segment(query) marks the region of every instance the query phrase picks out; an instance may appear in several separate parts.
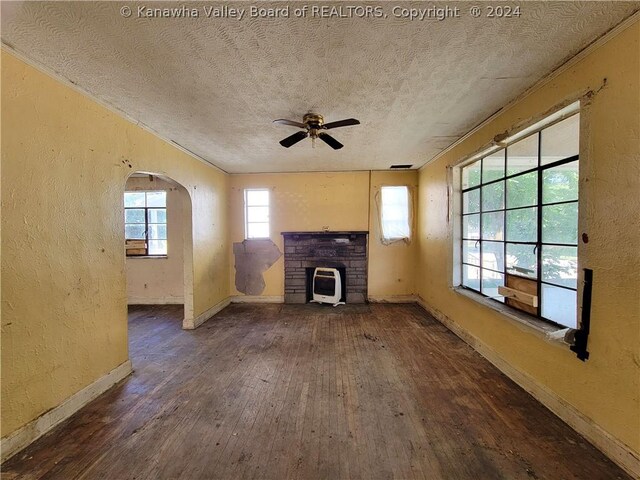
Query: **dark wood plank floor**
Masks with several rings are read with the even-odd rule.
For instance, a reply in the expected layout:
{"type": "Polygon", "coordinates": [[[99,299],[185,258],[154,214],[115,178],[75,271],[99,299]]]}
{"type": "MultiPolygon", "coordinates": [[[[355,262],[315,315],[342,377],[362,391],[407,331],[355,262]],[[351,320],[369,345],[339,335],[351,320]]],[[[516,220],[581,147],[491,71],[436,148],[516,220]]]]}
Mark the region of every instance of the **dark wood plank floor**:
{"type": "Polygon", "coordinates": [[[2,479],[239,479],[243,478],[356,479],[611,479],[629,478],[603,455],[441,325],[414,305],[326,306],[232,305],[195,331],[182,331],[180,307],[137,307],[130,310],[130,353],[136,373],[90,404],[58,428],[3,465],[2,479]]]}

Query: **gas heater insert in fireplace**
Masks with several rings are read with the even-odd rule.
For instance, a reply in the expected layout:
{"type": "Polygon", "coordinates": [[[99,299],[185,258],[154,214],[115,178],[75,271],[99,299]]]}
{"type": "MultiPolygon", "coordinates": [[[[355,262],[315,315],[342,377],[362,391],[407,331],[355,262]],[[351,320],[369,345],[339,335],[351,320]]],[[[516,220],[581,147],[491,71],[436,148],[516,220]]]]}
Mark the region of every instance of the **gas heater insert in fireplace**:
{"type": "Polygon", "coordinates": [[[311,302],[324,303],[331,303],[334,307],[345,303],[340,301],[342,289],[340,272],[334,268],[325,268],[319,267],[315,269],[313,277],[313,297],[311,302]]]}

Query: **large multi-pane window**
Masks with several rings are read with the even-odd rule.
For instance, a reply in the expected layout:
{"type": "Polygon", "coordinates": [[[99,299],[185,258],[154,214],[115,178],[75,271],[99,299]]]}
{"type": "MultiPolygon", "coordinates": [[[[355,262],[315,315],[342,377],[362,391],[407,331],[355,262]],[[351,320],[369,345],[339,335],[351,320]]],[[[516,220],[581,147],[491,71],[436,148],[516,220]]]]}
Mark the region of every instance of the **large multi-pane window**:
{"type": "Polygon", "coordinates": [[[166,191],[136,191],[134,192],[125,192],[124,196],[125,214],[125,236],[127,243],[127,256],[160,256],[167,255],[167,228],[166,191]]]}
{"type": "Polygon", "coordinates": [[[578,208],[579,138],[579,112],[572,116],[549,126],[465,166],[461,170],[462,211],[461,242],[461,284],[468,288],[554,323],[576,328],[578,208]],[[509,295],[502,296],[506,291],[526,294],[527,302],[523,302],[509,295]]]}
{"type": "Polygon", "coordinates": [[[270,234],[269,221],[269,191],[266,189],[245,189],[244,193],[245,199],[245,238],[249,239],[260,238],[269,238],[270,234]]]}
{"type": "Polygon", "coordinates": [[[387,241],[404,240],[409,240],[411,236],[410,219],[410,198],[408,186],[383,186],[381,189],[381,203],[380,214],[383,240],[387,241]]]}

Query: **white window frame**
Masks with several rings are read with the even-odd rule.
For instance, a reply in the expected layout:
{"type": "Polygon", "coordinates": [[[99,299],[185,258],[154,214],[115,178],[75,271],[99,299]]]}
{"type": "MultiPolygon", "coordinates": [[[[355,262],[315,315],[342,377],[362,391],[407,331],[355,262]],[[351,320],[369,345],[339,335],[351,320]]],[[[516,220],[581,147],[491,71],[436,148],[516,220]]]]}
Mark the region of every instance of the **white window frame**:
{"type": "Polygon", "coordinates": [[[270,238],[270,194],[269,189],[265,188],[250,188],[248,189],[244,189],[244,211],[245,239],[261,239],[270,238]],[[266,222],[249,222],[249,210],[256,207],[261,208],[267,207],[269,213],[266,222]],[[248,193],[251,192],[257,192],[255,191],[266,192],[268,201],[266,205],[261,204],[259,205],[248,205],[248,193]],[[249,237],[249,224],[264,224],[267,223],[267,228],[268,232],[267,236],[257,236],[249,237]]]}
{"type": "Polygon", "coordinates": [[[128,240],[145,240],[145,245],[144,247],[145,253],[141,254],[131,254],[127,253],[126,256],[130,258],[143,257],[153,257],[164,258],[168,256],[168,210],[167,206],[168,200],[168,192],[165,190],[126,190],[122,200],[128,193],[139,194],[144,194],[145,198],[145,205],[140,207],[124,207],[125,213],[125,242],[128,240]],[[126,223],[126,214],[127,210],[144,210],[145,223],[144,223],[144,239],[126,239],[126,229],[127,225],[143,225],[143,224],[126,223]],[[165,201],[164,206],[160,207],[150,206],[147,205],[147,195],[161,192],[165,194],[165,201]],[[150,227],[153,225],[164,225],[167,232],[167,238],[154,239],[150,238],[150,227]],[[150,253],[150,242],[155,240],[166,241],[166,251],[163,253],[150,253]],[[149,221],[149,210],[164,210],[165,214],[165,222],[156,222],[154,223],[149,221]]]}
{"type": "MultiPolygon", "coordinates": [[[[526,127],[519,130],[500,141],[495,141],[489,146],[463,160],[449,168],[448,181],[451,202],[449,210],[451,244],[453,248],[450,266],[450,287],[461,294],[502,313],[506,316],[526,324],[546,334],[553,331],[566,328],[542,317],[524,312],[516,308],[494,300],[462,285],[462,169],[480,159],[488,156],[523,138],[537,133],[576,114],[583,114],[580,102],[577,101],[558,109],[555,113],[548,115],[526,127]]],[[[581,135],[579,142],[579,152],[578,157],[580,164],[578,204],[578,211],[582,210],[586,195],[584,189],[583,172],[587,170],[587,159],[583,149],[584,141],[581,135]]],[[[578,315],[582,293],[580,286],[582,257],[582,248],[578,240],[577,262],[578,274],[578,282],[576,296],[576,329],[580,326],[578,315]]],[[[581,214],[578,213],[578,232],[582,231],[581,226],[581,214]]],[[[581,123],[585,120],[581,117],[581,123]]]]}
{"type": "Polygon", "coordinates": [[[410,187],[407,185],[384,185],[380,187],[379,196],[378,207],[380,230],[380,239],[383,244],[389,244],[394,242],[403,241],[409,243],[413,234],[412,221],[412,195],[410,187]],[[397,189],[402,187],[406,192],[407,199],[406,220],[407,234],[405,235],[394,236],[388,235],[385,231],[385,206],[383,201],[385,189],[397,189]]]}

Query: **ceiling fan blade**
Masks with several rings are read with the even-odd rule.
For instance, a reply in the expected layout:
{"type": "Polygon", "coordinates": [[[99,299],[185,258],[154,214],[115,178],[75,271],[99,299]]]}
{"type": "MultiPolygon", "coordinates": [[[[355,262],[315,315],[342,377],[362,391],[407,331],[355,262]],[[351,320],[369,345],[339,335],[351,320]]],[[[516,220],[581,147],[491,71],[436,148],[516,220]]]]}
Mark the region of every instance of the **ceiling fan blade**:
{"type": "Polygon", "coordinates": [[[287,137],[279,142],[282,146],[288,148],[302,140],[308,136],[308,133],[305,131],[299,131],[288,137],[287,137]]]}
{"type": "Polygon", "coordinates": [[[307,126],[303,123],[285,119],[277,119],[272,122],[274,123],[282,125],[294,126],[300,128],[304,128],[305,130],[307,126]]]}
{"type": "Polygon", "coordinates": [[[334,138],[331,136],[325,133],[321,133],[317,136],[322,140],[330,146],[335,150],[343,148],[343,144],[342,144],[334,138]]]}
{"type": "Polygon", "coordinates": [[[334,128],[347,126],[356,125],[360,124],[360,123],[357,119],[352,118],[328,123],[324,124],[324,128],[326,129],[330,129],[334,128]]]}

